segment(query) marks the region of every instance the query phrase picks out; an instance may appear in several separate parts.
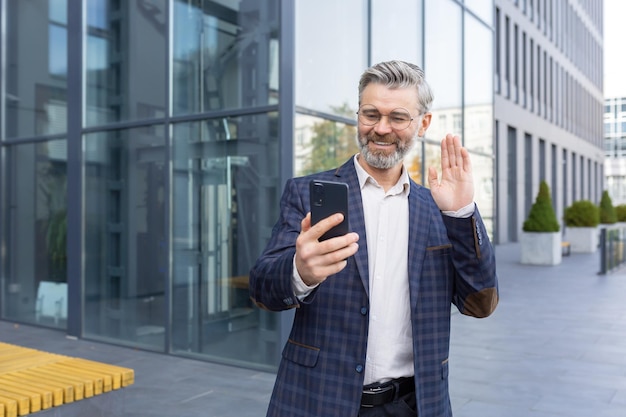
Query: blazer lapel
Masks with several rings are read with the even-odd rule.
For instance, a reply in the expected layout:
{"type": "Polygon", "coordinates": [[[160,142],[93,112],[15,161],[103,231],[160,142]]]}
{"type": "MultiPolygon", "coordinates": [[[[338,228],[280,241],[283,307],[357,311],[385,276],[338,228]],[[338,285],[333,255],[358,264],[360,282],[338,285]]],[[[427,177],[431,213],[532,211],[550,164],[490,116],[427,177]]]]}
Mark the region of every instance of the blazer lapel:
{"type": "Polygon", "coordinates": [[[349,187],[349,198],[348,196],[350,230],[359,234],[359,248],[356,254],[353,256],[356,264],[357,269],[366,292],[369,298],[369,280],[367,248],[367,244],[364,215],[360,187],[354,164],[354,159],[350,158],[345,164],[338,168],[335,174],[337,181],[341,181],[347,183],[349,187]]]}
{"type": "Polygon", "coordinates": [[[408,254],[408,272],[410,289],[414,297],[418,288],[415,284],[418,284],[420,279],[427,245],[431,215],[430,210],[430,206],[425,200],[425,194],[421,192],[417,184],[411,181],[411,190],[409,194],[409,231],[408,254]]]}

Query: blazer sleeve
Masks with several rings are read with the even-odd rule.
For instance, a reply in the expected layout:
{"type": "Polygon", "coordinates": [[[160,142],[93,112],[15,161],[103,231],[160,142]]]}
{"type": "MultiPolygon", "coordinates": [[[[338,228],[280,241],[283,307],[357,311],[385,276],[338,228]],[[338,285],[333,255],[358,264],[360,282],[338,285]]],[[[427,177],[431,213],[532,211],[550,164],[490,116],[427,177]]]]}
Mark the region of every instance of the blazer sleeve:
{"type": "Polygon", "coordinates": [[[259,307],[267,310],[278,311],[298,307],[299,303],[292,288],[293,260],[295,253],[295,243],[301,229],[301,221],[306,216],[308,209],[308,202],[303,201],[303,193],[294,179],[290,179],[286,184],[280,203],[280,213],[279,218],[273,228],[270,239],[265,249],[251,270],[249,276],[250,297],[259,307]]]}
{"type": "Polygon", "coordinates": [[[465,315],[481,318],[489,316],[495,309],[499,300],[499,296],[494,249],[490,241],[478,208],[470,218],[458,218],[442,215],[452,247],[452,260],[456,273],[453,301],[461,313],[465,315]]]}

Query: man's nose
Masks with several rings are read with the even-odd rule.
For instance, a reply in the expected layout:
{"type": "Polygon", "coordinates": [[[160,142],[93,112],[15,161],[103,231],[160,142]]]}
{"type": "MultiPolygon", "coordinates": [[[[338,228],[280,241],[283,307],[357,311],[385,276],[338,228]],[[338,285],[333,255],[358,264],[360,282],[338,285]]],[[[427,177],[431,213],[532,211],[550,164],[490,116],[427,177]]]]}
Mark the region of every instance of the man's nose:
{"type": "Polygon", "coordinates": [[[389,116],[385,115],[381,115],[381,119],[379,121],[374,127],[376,133],[388,133],[392,131],[393,130],[391,125],[390,122],[389,116]]]}

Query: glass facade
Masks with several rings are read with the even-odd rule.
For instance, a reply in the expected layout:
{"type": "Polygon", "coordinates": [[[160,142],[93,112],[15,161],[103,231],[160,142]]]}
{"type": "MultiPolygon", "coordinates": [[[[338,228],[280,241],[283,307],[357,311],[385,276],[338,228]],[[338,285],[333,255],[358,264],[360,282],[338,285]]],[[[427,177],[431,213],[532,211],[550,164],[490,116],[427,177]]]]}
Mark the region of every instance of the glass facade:
{"type": "Polygon", "coordinates": [[[270,370],[276,367],[291,319],[291,313],[271,313],[254,307],[248,295],[247,273],[267,242],[278,213],[279,198],[286,178],[336,167],[356,153],[356,116],[359,74],[369,65],[387,59],[404,59],[423,66],[435,93],[432,127],[405,161],[412,177],[422,185],[426,167],[439,164],[439,140],[449,132],[461,134],[474,162],[478,203],[488,223],[493,216],[493,142],[490,10],[449,0],[390,1],[198,0],[82,0],[0,0],[2,33],[0,130],[1,134],[0,319],[57,328],[74,336],[195,358],[270,370]]]}

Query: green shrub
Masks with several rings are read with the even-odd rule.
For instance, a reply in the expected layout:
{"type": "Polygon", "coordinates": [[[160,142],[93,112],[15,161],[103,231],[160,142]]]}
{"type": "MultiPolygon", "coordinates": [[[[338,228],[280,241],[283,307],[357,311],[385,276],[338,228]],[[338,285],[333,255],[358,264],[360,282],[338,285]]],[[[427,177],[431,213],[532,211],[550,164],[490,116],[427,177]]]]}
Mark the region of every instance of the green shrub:
{"type": "Polygon", "coordinates": [[[617,222],[617,215],[611,199],[609,195],[607,190],[605,190],[602,195],[600,203],[600,223],[605,224],[613,224],[617,222]]]}
{"type": "Polygon", "coordinates": [[[542,181],[535,201],[530,210],[528,217],[523,225],[523,231],[528,232],[557,232],[560,230],[560,226],[557,220],[552,204],[549,188],[546,182],[542,181]]]}
{"type": "Polygon", "coordinates": [[[564,212],[564,222],[566,226],[575,227],[596,227],[600,221],[600,211],[598,206],[588,200],[581,200],[573,202],[571,206],[567,207],[564,212]]]}
{"type": "Polygon", "coordinates": [[[622,205],[615,206],[615,209],[617,217],[617,221],[620,222],[626,222],[626,204],[620,204],[622,205]]]}

